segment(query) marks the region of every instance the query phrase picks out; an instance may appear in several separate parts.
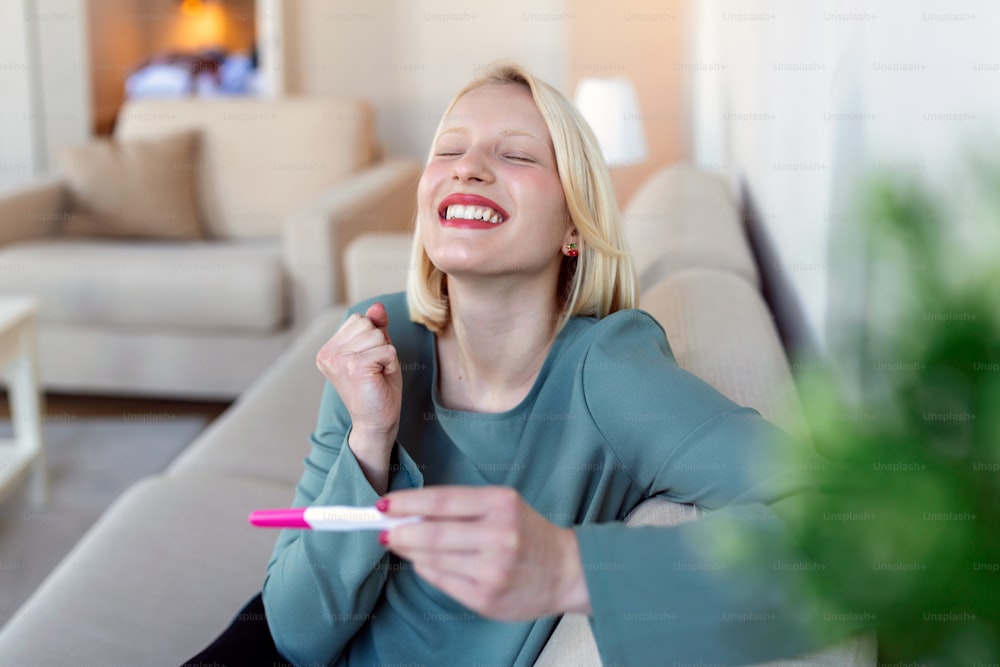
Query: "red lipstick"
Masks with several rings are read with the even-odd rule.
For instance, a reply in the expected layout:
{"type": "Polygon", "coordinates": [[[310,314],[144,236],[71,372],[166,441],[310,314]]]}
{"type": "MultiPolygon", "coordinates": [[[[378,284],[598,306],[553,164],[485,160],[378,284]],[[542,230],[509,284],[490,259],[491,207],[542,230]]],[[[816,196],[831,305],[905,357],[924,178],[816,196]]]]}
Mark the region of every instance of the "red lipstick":
{"type": "Polygon", "coordinates": [[[501,207],[490,199],[478,195],[463,193],[455,193],[446,197],[440,204],[438,209],[439,217],[442,226],[472,229],[493,229],[507,221],[509,214],[501,207]],[[500,216],[500,222],[492,222],[481,220],[458,218],[446,219],[447,208],[454,205],[490,208],[500,216]]]}

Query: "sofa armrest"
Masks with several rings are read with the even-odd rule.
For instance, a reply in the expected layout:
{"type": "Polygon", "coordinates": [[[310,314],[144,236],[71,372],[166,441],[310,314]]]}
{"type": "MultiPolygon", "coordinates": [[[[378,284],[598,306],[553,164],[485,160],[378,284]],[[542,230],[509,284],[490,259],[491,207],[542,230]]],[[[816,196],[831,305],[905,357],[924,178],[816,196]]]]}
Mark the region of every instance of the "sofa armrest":
{"type": "Polygon", "coordinates": [[[405,290],[411,270],[410,260],[413,238],[412,232],[404,233],[365,233],[355,238],[344,250],[345,288],[347,303],[353,304],[378,295],[405,290]]]}
{"type": "Polygon", "coordinates": [[[0,193],[0,245],[24,239],[41,237],[50,235],[56,224],[66,218],[66,194],[62,182],[56,179],[46,179],[0,193]]]}
{"type": "Polygon", "coordinates": [[[341,254],[353,238],[364,232],[375,231],[404,231],[411,228],[415,212],[416,188],[422,168],[416,160],[386,160],[347,180],[319,199],[296,211],[285,222],[282,241],[285,265],[291,280],[293,322],[297,327],[331,305],[342,303],[345,297],[344,274],[341,254]]]}
{"type": "MultiPolygon", "coordinates": [[[[599,652],[587,616],[579,614],[566,614],[560,620],[533,667],[602,667],[599,652]]],[[[857,634],[818,651],[794,658],[760,664],[756,667],[822,667],[830,665],[841,667],[874,667],[877,659],[876,642],[874,632],[857,634]]],[[[638,505],[626,518],[625,523],[630,526],[651,525],[671,526],[699,518],[704,512],[691,505],[683,505],[660,498],[653,497],[638,505]]]]}

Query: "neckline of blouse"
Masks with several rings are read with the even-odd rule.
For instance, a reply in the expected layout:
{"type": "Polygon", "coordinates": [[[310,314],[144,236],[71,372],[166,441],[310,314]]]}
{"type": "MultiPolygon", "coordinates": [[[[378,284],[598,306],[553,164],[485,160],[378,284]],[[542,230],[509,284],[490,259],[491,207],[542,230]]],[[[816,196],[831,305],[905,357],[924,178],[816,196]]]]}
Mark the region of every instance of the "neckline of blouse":
{"type": "Polygon", "coordinates": [[[529,391],[517,405],[503,412],[478,412],[445,407],[442,403],[438,387],[439,369],[436,342],[436,335],[428,330],[425,342],[425,352],[431,360],[431,394],[433,407],[436,413],[450,418],[480,421],[497,421],[509,419],[520,415],[532,406],[542,386],[547,379],[560,351],[566,343],[579,329],[581,321],[593,318],[571,317],[561,329],[553,341],[529,391]]]}

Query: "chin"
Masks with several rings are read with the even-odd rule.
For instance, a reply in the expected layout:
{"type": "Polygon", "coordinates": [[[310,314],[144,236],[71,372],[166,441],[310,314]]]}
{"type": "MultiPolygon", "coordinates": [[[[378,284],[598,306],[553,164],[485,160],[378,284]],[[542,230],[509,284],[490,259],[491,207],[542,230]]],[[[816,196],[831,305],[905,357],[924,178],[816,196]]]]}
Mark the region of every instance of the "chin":
{"type": "Polygon", "coordinates": [[[441,270],[447,272],[474,269],[475,267],[495,262],[495,252],[480,242],[467,242],[461,239],[446,239],[434,238],[428,244],[428,239],[424,239],[424,249],[433,264],[441,270]]]}
{"type": "Polygon", "coordinates": [[[487,269],[481,262],[467,261],[460,262],[456,261],[444,262],[437,262],[432,259],[432,262],[437,269],[446,275],[458,278],[491,275],[492,272],[487,269]]]}

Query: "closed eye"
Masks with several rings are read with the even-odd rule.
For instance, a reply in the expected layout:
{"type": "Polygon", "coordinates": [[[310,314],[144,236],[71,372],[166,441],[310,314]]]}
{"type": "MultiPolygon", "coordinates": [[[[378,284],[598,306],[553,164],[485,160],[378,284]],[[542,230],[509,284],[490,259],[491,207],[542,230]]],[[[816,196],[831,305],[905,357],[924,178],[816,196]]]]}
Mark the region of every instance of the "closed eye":
{"type": "Polygon", "coordinates": [[[533,163],[537,161],[530,156],[518,154],[505,154],[504,157],[511,160],[529,163],[533,163]]]}

